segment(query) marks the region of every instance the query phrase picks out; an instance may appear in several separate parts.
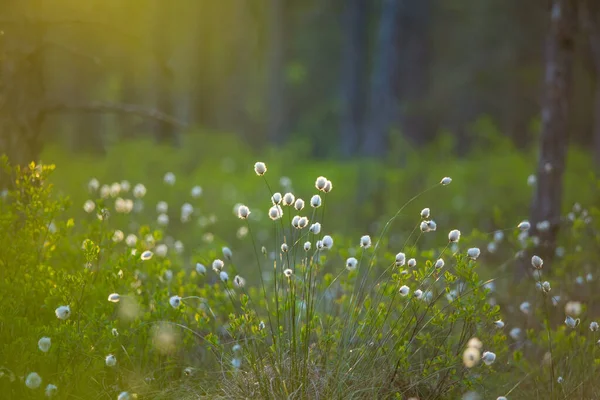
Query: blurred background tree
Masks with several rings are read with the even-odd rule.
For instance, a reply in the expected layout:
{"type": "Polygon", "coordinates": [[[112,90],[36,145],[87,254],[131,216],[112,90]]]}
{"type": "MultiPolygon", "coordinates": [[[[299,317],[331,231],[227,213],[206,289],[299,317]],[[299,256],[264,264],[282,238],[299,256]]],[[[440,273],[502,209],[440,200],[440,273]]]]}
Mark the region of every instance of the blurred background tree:
{"type": "MultiPolygon", "coordinates": [[[[600,12],[597,0],[487,0],[403,0],[172,0],[63,0],[50,3],[42,0],[13,0],[0,3],[0,153],[8,153],[18,164],[38,160],[45,143],[57,144],[74,152],[102,154],[111,144],[137,138],[152,138],[155,142],[181,147],[184,136],[199,130],[213,134],[233,133],[254,149],[294,146],[313,158],[370,159],[401,167],[410,153],[439,139],[443,148],[460,157],[476,146],[494,146],[494,141],[481,132],[487,129],[505,136],[520,149],[542,141],[537,190],[532,206],[532,221],[552,220],[560,209],[560,186],[567,141],[592,148],[600,166],[600,12]],[[568,63],[561,67],[569,77],[555,86],[570,104],[565,114],[546,111],[563,109],[549,100],[555,92],[547,78],[552,69],[552,36],[557,14],[557,5],[570,13],[568,63]],[[543,175],[547,157],[553,158],[554,172],[546,180],[543,175]],[[540,207],[542,199],[553,204],[540,207]]],[[[369,169],[360,169],[358,203],[371,201],[377,209],[384,178],[372,179],[369,169]]],[[[555,42],[556,49],[565,48],[563,33],[555,42]]]]}
{"type": "MultiPolygon", "coordinates": [[[[158,141],[176,145],[187,131],[173,121],[207,130],[236,132],[255,148],[301,141],[308,143],[314,156],[385,156],[395,135],[406,139],[410,149],[433,141],[441,131],[451,131],[456,137],[457,152],[468,148],[473,139],[473,123],[484,116],[521,147],[536,139],[542,96],[544,36],[550,19],[546,0],[437,1],[353,0],[222,0],[179,0],[172,2],[157,0],[62,1],[51,3],[37,0],[3,2],[0,8],[2,83],[2,146],[25,160],[37,157],[44,142],[60,142],[76,151],[102,152],[106,145],[128,138],[151,135],[158,141]],[[162,118],[144,119],[158,111],[174,119],[169,122],[162,118]],[[138,105],[136,114],[118,104],[138,105]],[[78,108],[86,113],[65,111],[78,108]]],[[[598,69],[598,13],[596,1],[587,2],[574,59],[573,114],[568,126],[574,142],[588,146],[598,141],[595,83],[598,69]]]]}

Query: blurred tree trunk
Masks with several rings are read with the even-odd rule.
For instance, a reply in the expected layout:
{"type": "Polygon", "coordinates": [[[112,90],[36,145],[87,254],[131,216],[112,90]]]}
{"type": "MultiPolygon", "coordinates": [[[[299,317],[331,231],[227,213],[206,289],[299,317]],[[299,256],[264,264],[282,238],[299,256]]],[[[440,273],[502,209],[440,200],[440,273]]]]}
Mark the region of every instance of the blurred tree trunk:
{"type": "Polygon", "coordinates": [[[581,16],[582,18],[582,24],[588,39],[592,61],[595,87],[593,115],[593,148],[594,160],[596,165],[596,169],[600,171],[600,3],[596,0],[586,0],[582,2],[581,16]]]}
{"type": "MultiPolygon", "coordinates": [[[[172,5],[160,0],[157,0],[155,4],[154,24],[150,26],[154,35],[153,45],[157,64],[155,69],[156,77],[154,84],[156,91],[156,108],[169,115],[173,115],[174,80],[173,73],[170,63],[172,40],[169,34],[170,30],[167,22],[173,20],[170,12],[172,9],[172,5]]],[[[169,124],[162,121],[156,121],[154,133],[156,141],[159,143],[171,144],[176,146],[180,144],[179,131],[169,124]]]]}
{"type": "Polygon", "coordinates": [[[563,189],[562,179],[565,166],[569,134],[568,126],[573,80],[573,67],[577,21],[576,0],[553,0],[550,12],[550,30],[547,38],[545,75],[542,111],[542,127],[539,157],[537,169],[537,182],[531,207],[531,219],[532,227],[529,234],[537,235],[540,241],[534,252],[547,262],[553,260],[556,244],[556,240],[560,226],[562,193],[563,189]],[[537,229],[537,224],[546,220],[549,225],[547,229],[537,229]]]}
{"type": "Polygon", "coordinates": [[[267,134],[270,141],[277,144],[281,144],[285,142],[286,130],[287,109],[285,91],[285,9],[284,0],[270,0],[268,8],[269,38],[267,77],[267,134]]]}
{"type": "Polygon", "coordinates": [[[400,83],[399,88],[400,92],[399,96],[401,104],[402,133],[416,144],[423,144],[431,138],[435,132],[430,123],[430,119],[427,112],[426,103],[430,77],[431,44],[429,38],[431,13],[430,0],[411,0],[404,1],[400,11],[399,21],[399,59],[402,61],[399,66],[400,83]]]}
{"type": "Polygon", "coordinates": [[[0,154],[5,153],[13,164],[25,165],[33,161],[38,161],[43,146],[42,141],[41,130],[45,117],[44,104],[46,97],[43,71],[44,67],[43,40],[45,29],[44,25],[22,19],[27,10],[16,8],[7,10],[2,6],[3,15],[8,15],[14,19],[0,26],[3,33],[0,37],[0,154]]]}
{"type": "Polygon", "coordinates": [[[357,153],[360,142],[360,134],[362,127],[365,89],[363,80],[366,72],[367,50],[367,0],[347,0],[343,16],[343,30],[344,34],[343,45],[340,98],[340,145],[342,157],[350,157],[357,153]]]}
{"type": "Polygon", "coordinates": [[[399,26],[399,18],[401,6],[401,2],[396,0],[383,0],[380,17],[376,43],[376,49],[374,65],[370,86],[365,131],[362,146],[362,153],[367,156],[374,157],[380,157],[386,154],[390,130],[398,123],[399,113],[397,76],[400,64],[398,44],[399,26]]]}

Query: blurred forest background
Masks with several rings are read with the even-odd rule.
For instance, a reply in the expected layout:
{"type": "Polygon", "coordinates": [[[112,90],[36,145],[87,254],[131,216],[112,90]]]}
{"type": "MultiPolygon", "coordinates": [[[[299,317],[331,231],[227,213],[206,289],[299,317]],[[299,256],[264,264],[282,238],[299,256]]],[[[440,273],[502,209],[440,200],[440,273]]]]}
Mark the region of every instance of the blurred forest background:
{"type": "MultiPolygon", "coordinates": [[[[425,171],[467,179],[469,173],[490,186],[489,176],[495,175],[495,187],[485,189],[488,197],[474,202],[473,187],[464,192],[474,218],[498,203],[497,193],[517,190],[507,213],[527,217],[527,208],[545,260],[553,255],[562,214],[564,188],[590,185],[572,180],[563,186],[570,144],[580,149],[578,170],[570,166],[572,176],[587,177],[600,162],[600,2],[593,0],[452,0],[221,0],[148,0],[58,1],[4,1],[0,7],[0,151],[21,165],[39,159],[50,146],[63,152],[46,157],[51,163],[87,154],[95,160],[65,166],[74,174],[77,168],[106,180],[124,178],[96,171],[104,158],[144,183],[152,170],[161,176],[168,171],[206,176],[213,166],[198,170],[209,155],[229,156],[227,171],[235,171],[241,152],[228,152],[235,142],[277,166],[295,159],[268,154],[275,148],[296,156],[295,166],[318,160],[351,161],[356,169],[342,179],[352,190],[349,194],[361,207],[362,221],[370,221],[397,207],[398,185],[419,190],[425,171]],[[109,149],[131,143],[149,158],[144,161],[121,149],[121,159],[108,156],[109,149]],[[536,178],[532,196],[511,186],[521,174],[536,178]],[[373,162],[370,168],[359,168],[358,162],[373,162]],[[176,150],[168,159],[166,148],[176,150]]],[[[578,189],[575,201],[594,198],[578,189]]],[[[455,207],[464,215],[464,201],[455,207]]],[[[83,175],[76,184],[83,187],[83,175]]],[[[76,180],[72,175],[62,183],[76,180]]]]}
{"type": "MultiPolygon", "coordinates": [[[[546,0],[397,0],[174,0],[119,0],[57,1],[3,1],[0,10],[2,83],[0,97],[3,129],[0,135],[0,148],[23,160],[36,159],[45,143],[59,143],[77,152],[103,153],[111,143],[151,134],[156,141],[178,145],[191,126],[217,132],[234,132],[255,148],[303,141],[310,144],[312,155],[319,157],[384,156],[395,139],[407,140],[411,149],[434,140],[440,132],[451,132],[457,139],[458,154],[467,150],[474,139],[473,128],[483,118],[522,148],[536,139],[544,73],[544,52],[550,17],[550,2],[546,0]]],[[[568,127],[574,142],[600,150],[600,45],[595,2],[589,1],[581,12],[574,59],[573,103],[568,127]]]]}

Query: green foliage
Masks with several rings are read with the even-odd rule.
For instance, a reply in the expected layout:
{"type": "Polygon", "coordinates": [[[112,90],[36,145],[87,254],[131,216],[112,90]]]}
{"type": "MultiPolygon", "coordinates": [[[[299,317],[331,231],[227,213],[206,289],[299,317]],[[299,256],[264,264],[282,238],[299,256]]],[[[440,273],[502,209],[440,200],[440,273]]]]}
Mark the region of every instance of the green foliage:
{"type": "MultiPolygon", "coordinates": [[[[15,168],[2,161],[12,184],[0,198],[0,386],[10,398],[40,398],[47,384],[56,384],[60,396],[114,398],[124,390],[148,398],[222,397],[227,398],[458,398],[470,390],[490,399],[502,394],[510,398],[595,398],[599,389],[592,379],[598,367],[596,333],[588,330],[597,310],[594,263],[598,249],[598,208],[584,206],[594,203],[598,188],[578,150],[572,150],[566,182],[565,220],[557,260],[545,263],[541,277],[512,281],[518,254],[536,241],[515,228],[526,215],[527,179],[533,155],[518,152],[489,132],[494,151],[475,148],[468,158],[458,160],[444,154],[455,145],[448,136],[417,155],[407,154],[404,167],[381,168],[381,164],[360,160],[342,163],[309,160],[291,149],[269,152],[267,175],[258,178],[250,169],[257,157],[229,136],[190,135],[182,149],[156,148],[149,142],[138,141],[116,145],[103,160],[80,155],[60,163],[58,171],[46,164],[15,168]],[[302,211],[283,205],[283,217],[273,222],[267,215],[274,191],[295,193],[307,202],[302,211]],[[468,369],[462,354],[494,352],[497,360],[489,366],[480,361],[468,369]],[[324,226],[319,234],[291,227],[296,213],[324,226]],[[438,231],[422,233],[420,209],[430,207],[438,231]],[[328,194],[317,191],[313,179],[322,174],[332,180],[334,189],[328,194]],[[250,219],[241,221],[232,211],[240,201],[251,208],[250,219]],[[42,376],[42,386],[32,391],[24,383],[31,371],[42,376]],[[575,329],[565,327],[565,305],[581,323],[575,329]],[[459,243],[448,243],[447,232],[454,227],[464,231],[459,243]],[[225,260],[226,280],[211,269],[215,259],[225,260]],[[35,347],[42,336],[52,339],[48,353],[35,347]],[[465,255],[469,247],[481,247],[482,255],[474,261],[465,255]],[[326,233],[333,237],[332,249],[317,248],[326,233]],[[71,314],[65,319],[57,319],[56,308],[69,305],[71,314]],[[318,192],[324,205],[315,209],[310,206],[310,197],[318,192]],[[359,236],[371,233],[372,246],[359,247],[359,236]],[[221,159],[211,147],[229,148],[229,156],[221,159]],[[449,187],[438,184],[442,176],[454,178],[449,187]],[[551,292],[534,289],[548,279],[551,292]],[[116,356],[116,367],[105,364],[108,354],[116,356]],[[522,301],[530,302],[526,314],[518,309],[522,301]],[[405,252],[405,263],[395,261],[397,252],[405,252]],[[107,300],[110,294],[120,294],[118,303],[107,300]],[[405,297],[399,290],[405,285],[410,293],[405,297]],[[475,336],[483,345],[473,350],[475,336]],[[147,251],[154,253],[150,259],[140,257],[147,251]],[[164,176],[173,171],[175,182],[164,176]],[[423,170],[423,158],[432,161],[423,170]]],[[[57,148],[50,148],[44,159],[59,160],[65,158],[57,148]]]]}

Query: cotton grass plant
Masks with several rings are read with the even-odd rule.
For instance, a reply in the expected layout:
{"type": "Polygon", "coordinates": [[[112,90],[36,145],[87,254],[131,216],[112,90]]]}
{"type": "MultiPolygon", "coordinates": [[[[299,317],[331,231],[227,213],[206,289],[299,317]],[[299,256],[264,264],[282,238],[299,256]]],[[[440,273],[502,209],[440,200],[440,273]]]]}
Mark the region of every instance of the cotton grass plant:
{"type": "Polygon", "coordinates": [[[597,274],[592,265],[597,249],[597,209],[576,206],[565,215],[565,234],[550,273],[548,260],[532,257],[527,278],[508,289],[507,269],[536,243],[529,222],[515,219],[514,228],[461,235],[460,226],[449,226],[443,208],[432,207],[421,199],[432,194],[443,199],[461,180],[446,178],[408,199],[390,218],[352,235],[330,229],[339,206],[335,190],[344,190],[343,184],[318,175],[301,191],[294,191],[291,180],[270,175],[277,169],[260,162],[246,168],[246,177],[262,187],[261,199],[254,193],[236,192],[234,214],[226,203],[228,217],[215,216],[201,200],[206,193],[196,183],[180,189],[185,177],[174,172],[159,175],[156,183],[90,180],[86,187],[88,199],[75,205],[55,194],[49,180],[53,166],[10,167],[2,160],[12,185],[0,197],[0,391],[11,398],[67,397],[120,399],[147,398],[368,398],[431,399],[481,395],[485,398],[596,398],[600,388],[593,380],[599,364],[597,274]],[[220,238],[217,220],[229,228],[235,241],[220,238]],[[198,235],[180,235],[192,226],[200,230],[198,235]],[[81,215],[73,218],[68,209],[77,209],[81,215]]]}
{"type": "MultiPolygon", "coordinates": [[[[481,367],[475,374],[463,365],[461,358],[463,347],[474,336],[480,337],[491,346],[501,346],[502,336],[493,326],[498,317],[498,308],[490,306],[486,299],[487,291],[475,272],[477,257],[461,251],[451,252],[448,245],[438,250],[418,251],[419,240],[424,233],[419,231],[422,218],[432,232],[429,208],[413,218],[414,232],[407,237],[402,250],[414,257],[406,267],[404,252],[393,257],[385,246],[385,235],[408,203],[387,223],[374,244],[369,235],[363,235],[354,247],[338,249],[338,241],[326,234],[326,208],[336,206],[328,204],[328,194],[333,188],[331,181],[321,175],[315,182],[316,193],[310,194],[312,207],[305,216],[293,215],[300,209],[293,193],[288,192],[283,197],[272,190],[264,163],[256,163],[255,171],[265,182],[265,198],[271,198],[272,240],[273,260],[259,253],[257,241],[252,234],[252,220],[245,218],[255,252],[255,264],[261,281],[259,293],[239,295],[241,309],[230,316],[229,331],[236,346],[241,346],[241,361],[220,383],[223,396],[231,398],[342,398],[407,397],[428,398],[451,397],[480,384],[493,370],[481,367]],[[308,218],[310,229],[298,227],[297,218],[308,218]],[[450,302],[445,296],[453,287],[457,293],[450,302]],[[447,265],[434,260],[445,255],[450,260],[447,265]],[[411,289],[418,295],[408,296],[411,289]]],[[[495,354],[487,351],[484,364],[492,365],[495,354]]],[[[429,190],[450,184],[451,178],[445,178],[429,190]]],[[[452,230],[450,242],[458,242],[460,232],[452,230]]]]}

